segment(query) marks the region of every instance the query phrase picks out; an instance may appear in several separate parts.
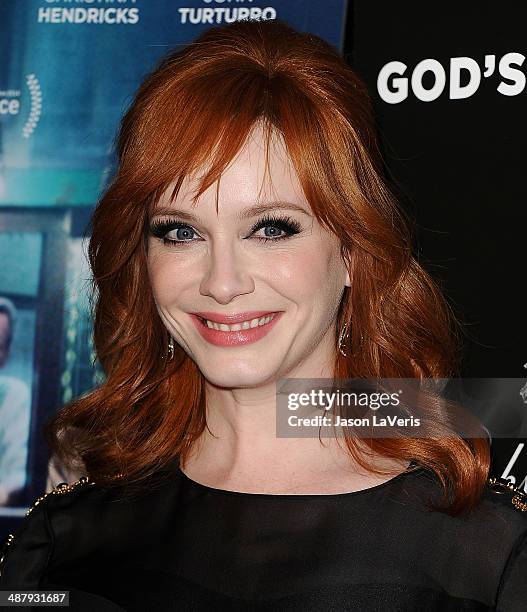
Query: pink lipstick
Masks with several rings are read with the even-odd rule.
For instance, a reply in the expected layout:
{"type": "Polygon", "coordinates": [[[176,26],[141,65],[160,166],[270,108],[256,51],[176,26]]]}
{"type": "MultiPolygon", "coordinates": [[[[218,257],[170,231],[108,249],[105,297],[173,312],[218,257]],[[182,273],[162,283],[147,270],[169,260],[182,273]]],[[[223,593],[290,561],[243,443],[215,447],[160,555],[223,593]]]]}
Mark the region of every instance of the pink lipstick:
{"type": "Polygon", "coordinates": [[[212,344],[219,346],[236,346],[253,343],[261,339],[269,333],[283,313],[282,312],[262,311],[252,311],[227,315],[207,311],[209,312],[201,312],[191,313],[192,321],[203,338],[212,344]],[[233,331],[223,331],[208,327],[204,319],[220,324],[232,325],[253,319],[265,317],[270,315],[274,316],[269,322],[252,328],[233,331]]]}

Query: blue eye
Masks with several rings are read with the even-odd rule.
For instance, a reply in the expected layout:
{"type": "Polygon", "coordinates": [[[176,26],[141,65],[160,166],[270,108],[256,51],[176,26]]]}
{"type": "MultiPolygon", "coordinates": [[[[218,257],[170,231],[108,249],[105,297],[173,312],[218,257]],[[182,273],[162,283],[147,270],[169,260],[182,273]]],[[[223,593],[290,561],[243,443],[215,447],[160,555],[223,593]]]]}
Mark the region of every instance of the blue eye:
{"type": "Polygon", "coordinates": [[[166,244],[179,244],[183,242],[190,242],[189,238],[195,231],[190,225],[172,220],[159,220],[153,222],[150,226],[150,233],[152,236],[161,240],[166,244]],[[167,237],[170,232],[175,232],[176,236],[171,238],[167,237]]]}
{"type": "MultiPolygon", "coordinates": [[[[153,237],[157,238],[167,245],[174,246],[194,242],[191,236],[197,232],[190,225],[174,220],[156,220],[150,226],[150,233],[153,237]],[[167,237],[172,231],[175,235],[171,237],[167,237]]],[[[264,236],[255,236],[256,239],[267,242],[275,242],[286,239],[301,231],[300,223],[288,216],[278,217],[266,216],[255,223],[251,229],[251,235],[263,228],[270,228],[275,234],[264,236]],[[276,231],[285,232],[285,235],[277,235],[276,231]]]]}
{"type": "Polygon", "coordinates": [[[277,242],[275,241],[286,239],[295,234],[299,233],[301,229],[300,223],[288,216],[283,216],[275,217],[268,215],[255,223],[251,229],[251,234],[263,228],[271,227],[275,230],[277,229],[287,233],[276,237],[266,237],[256,236],[257,240],[277,242]]]}

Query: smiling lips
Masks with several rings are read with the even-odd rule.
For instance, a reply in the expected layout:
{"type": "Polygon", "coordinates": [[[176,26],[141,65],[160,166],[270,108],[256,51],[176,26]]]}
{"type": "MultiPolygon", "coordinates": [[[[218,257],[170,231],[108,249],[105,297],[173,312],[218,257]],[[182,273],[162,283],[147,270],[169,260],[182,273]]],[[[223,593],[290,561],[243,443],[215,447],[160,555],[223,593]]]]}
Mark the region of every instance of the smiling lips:
{"type": "Polygon", "coordinates": [[[204,339],[213,344],[220,346],[236,346],[255,342],[265,336],[270,331],[282,314],[282,312],[255,311],[230,315],[223,315],[218,313],[204,312],[192,313],[191,317],[194,324],[204,339]]]}

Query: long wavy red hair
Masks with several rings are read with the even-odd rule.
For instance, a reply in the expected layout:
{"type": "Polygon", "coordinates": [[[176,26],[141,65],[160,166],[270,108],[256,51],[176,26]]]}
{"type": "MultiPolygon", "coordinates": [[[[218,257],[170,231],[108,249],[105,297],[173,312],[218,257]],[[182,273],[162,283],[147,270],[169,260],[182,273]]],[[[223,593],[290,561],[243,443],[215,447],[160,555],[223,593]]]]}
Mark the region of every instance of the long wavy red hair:
{"type": "MultiPolygon", "coordinates": [[[[94,286],[94,337],[97,354],[107,377],[105,384],[63,407],[47,424],[46,436],[53,452],[69,466],[80,460],[91,478],[108,487],[120,472],[127,483],[138,483],[179,457],[183,462],[192,443],[206,427],[203,377],[197,366],[178,345],[173,361],[164,360],[168,335],[157,313],[147,273],[146,230],[157,198],[173,183],[175,197],[185,177],[207,166],[196,199],[214,183],[242,146],[256,121],[266,125],[267,145],[274,129],[282,135],[311,208],[320,223],[339,237],[343,256],[349,267],[352,286],[344,292],[335,329],[339,330],[346,321],[352,330],[347,358],[335,351],[335,378],[446,378],[457,374],[459,366],[459,324],[437,285],[413,256],[410,224],[384,178],[371,102],[364,84],[333,47],[315,35],[297,32],[281,21],[244,21],[208,30],[189,45],[168,55],[143,83],[123,119],[118,138],[119,165],[115,177],[93,213],[89,254],[94,286]]],[[[413,461],[433,471],[445,488],[443,510],[453,514],[472,509],[479,500],[488,475],[490,456],[488,440],[482,435],[465,439],[450,430],[446,421],[438,427],[441,435],[413,438],[371,439],[367,448],[383,456],[413,461]]],[[[365,468],[375,471],[358,441],[351,436],[345,440],[351,455],[365,468]]]]}

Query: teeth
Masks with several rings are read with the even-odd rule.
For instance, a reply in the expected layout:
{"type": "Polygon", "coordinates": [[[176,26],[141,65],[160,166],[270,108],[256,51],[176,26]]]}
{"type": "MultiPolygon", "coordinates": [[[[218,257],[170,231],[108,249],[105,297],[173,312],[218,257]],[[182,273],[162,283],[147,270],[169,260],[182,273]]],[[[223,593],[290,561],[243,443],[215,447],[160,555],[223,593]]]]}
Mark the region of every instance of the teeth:
{"type": "Polygon", "coordinates": [[[237,324],[229,325],[217,323],[208,320],[204,320],[208,328],[220,331],[236,331],[249,329],[264,325],[268,323],[274,318],[274,313],[260,318],[256,318],[249,321],[245,321],[237,324]]]}

